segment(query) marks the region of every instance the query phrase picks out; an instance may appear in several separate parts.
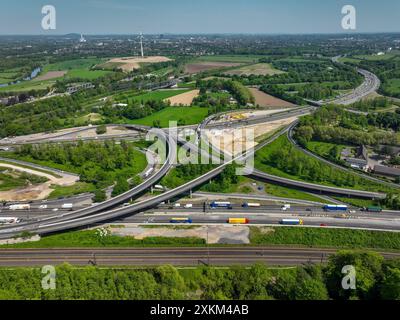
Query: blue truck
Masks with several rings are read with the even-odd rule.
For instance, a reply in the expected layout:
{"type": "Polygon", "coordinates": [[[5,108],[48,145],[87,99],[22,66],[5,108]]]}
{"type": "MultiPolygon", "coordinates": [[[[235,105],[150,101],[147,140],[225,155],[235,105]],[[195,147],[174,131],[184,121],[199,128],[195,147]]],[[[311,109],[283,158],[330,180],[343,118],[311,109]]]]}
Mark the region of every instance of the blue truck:
{"type": "Polygon", "coordinates": [[[346,211],[348,210],[348,206],[346,205],[325,205],[324,207],[323,205],[323,210],[328,211],[346,211]]]}
{"type": "Polygon", "coordinates": [[[223,208],[232,209],[232,204],[229,202],[219,202],[215,201],[210,203],[210,208],[214,209],[219,208],[223,208]]]}

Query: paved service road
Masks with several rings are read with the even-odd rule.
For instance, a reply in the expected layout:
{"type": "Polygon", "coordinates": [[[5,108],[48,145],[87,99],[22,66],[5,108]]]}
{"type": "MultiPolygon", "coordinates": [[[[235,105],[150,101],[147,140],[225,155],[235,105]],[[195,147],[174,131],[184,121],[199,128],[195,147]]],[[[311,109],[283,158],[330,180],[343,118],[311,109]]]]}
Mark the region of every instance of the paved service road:
{"type": "MultiPolygon", "coordinates": [[[[0,266],[33,266],[54,265],[66,262],[75,265],[123,266],[140,265],[162,265],[169,264],[177,266],[193,266],[205,264],[216,265],[247,265],[261,262],[270,265],[295,266],[307,263],[325,263],[328,257],[337,251],[333,249],[285,248],[281,247],[244,247],[226,247],[171,248],[145,248],[123,249],[29,249],[6,249],[0,250],[0,266]]],[[[393,258],[400,257],[400,253],[382,253],[387,258],[393,258]]]]}

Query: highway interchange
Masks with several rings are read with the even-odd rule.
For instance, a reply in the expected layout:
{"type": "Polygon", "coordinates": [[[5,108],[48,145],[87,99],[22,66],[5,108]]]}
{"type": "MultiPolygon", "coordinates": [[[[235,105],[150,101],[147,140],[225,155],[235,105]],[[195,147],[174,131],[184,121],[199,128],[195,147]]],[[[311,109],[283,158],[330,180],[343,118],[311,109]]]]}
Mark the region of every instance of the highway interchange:
{"type": "MultiPolygon", "coordinates": [[[[140,185],[121,195],[99,204],[73,211],[62,211],[50,214],[35,208],[30,212],[20,213],[30,218],[15,226],[1,226],[0,231],[0,239],[8,239],[24,232],[45,234],[102,224],[109,221],[117,223],[154,224],[168,224],[171,215],[190,216],[195,224],[224,224],[231,215],[239,215],[248,217],[253,225],[277,225],[283,217],[298,217],[304,220],[306,226],[315,227],[321,226],[346,228],[400,231],[400,221],[398,212],[388,212],[372,214],[356,210],[345,218],[339,218],[333,214],[324,212],[319,204],[306,203],[302,206],[293,206],[289,212],[283,212],[276,206],[263,206],[259,209],[251,209],[235,208],[229,211],[207,212],[196,206],[189,210],[179,210],[166,208],[161,204],[189,193],[197,187],[219,175],[229,164],[236,160],[243,160],[253,155],[256,151],[274,141],[283,134],[287,134],[291,139],[291,131],[297,123],[293,123],[243,155],[238,156],[230,162],[224,163],[207,173],[179,187],[130,205],[121,207],[122,204],[136,198],[154,185],[173,168],[176,158],[176,145],[187,142],[178,137],[176,142],[174,136],[168,130],[158,130],[159,137],[168,143],[168,154],[166,162],[143,181],[140,185]]],[[[256,170],[250,175],[254,178],[309,190],[339,195],[353,196],[376,199],[381,199],[386,196],[380,193],[329,187],[276,177],[256,170]]],[[[216,129],[233,128],[268,122],[311,113],[315,107],[306,107],[261,117],[224,123],[211,123],[212,116],[198,126],[188,126],[187,128],[199,129],[208,128],[216,129]]],[[[79,264],[83,261],[87,261],[88,255],[96,251],[90,250],[91,253],[75,251],[59,257],[51,251],[22,253],[15,258],[0,254],[0,265],[10,265],[11,261],[18,265],[24,265],[29,261],[48,261],[38,257],[43,254],[50,254],[52,262],[58,259],[79,264]]],[[[379,79],[374,75],[364,70],[358,70],[365,78],[365,82],[351,93],[336,99],[334,103],[346,105],[356,101],[376,90],[379,86],[379,79]]],[[[133,253],[131,255],[109,260],[109,264],[151,264],[187,261],[180,257],[155,258],[154,261],[133,253]]],[[[15,142],[9,139],[0,141],[0,144],[12,146],[20,144],[77,141],[77,133],[94,128],[80,128],[75,132],[65,133],[48,138],[15,142]]],[[[291,258],[283,254],[277,259],[270,250],[262,259],[269,263],[290,264],[315,258],[315,256],[293,249],[291,258]]],[[[104,139],[133,139],[141,136],[152,128],[130,125],[125,127],[133,131],[122,135],[111,135],[104,139]]],[[[232,252],[228,251],[214,261],[229,265],[232,252]]],[[[198,259],[198,254],[192,249],[190,258],[191,264],[198,259]]],[[[255,261],[261,257],[246,257],[246,262],[255,261]]],[[[197,149],[197,145],[189,144],[190,148],[197,149]]],[[[107,257],[99,259],[107,264],[107,257]]],[[[91,140],[91,138],[78,138],[80,140],[91,140]]],[[[242,254],[235,251],[233,257],[242,254]]],[[[6,210],[1,214],[10,215],[6,210]]],[[[316,255],[321,255],[321,250],[317,251],[316,255]]],[[[57,202],[51,205],[58,206],[57,202]]]]}

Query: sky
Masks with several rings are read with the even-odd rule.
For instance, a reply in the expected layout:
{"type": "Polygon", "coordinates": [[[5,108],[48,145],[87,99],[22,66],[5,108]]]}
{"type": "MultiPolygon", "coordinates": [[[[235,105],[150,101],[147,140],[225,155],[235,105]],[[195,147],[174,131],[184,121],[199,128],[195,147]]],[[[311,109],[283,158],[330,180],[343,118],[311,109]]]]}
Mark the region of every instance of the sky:
{"type": "Polygon", "coordinates": [[[172,33],[176,34],[201,33],[293,34],[314,33],[349,33],[349,30],[343,30],[341,25],[342,15],[341,10],[344,5],[353,5],[356,9],[357,24],[355,32],[361,33],[378,32],[400,32],[400,0],[232,0],[44,0],[0,0],[0,34],[65,34],[72,33],[95,34],[135,34],[141,31],[145,34],[172,33]],[[41,24],[44,16],[41,12],[44,5],[53,5],[56,10],[56,30],[43,30],[41,24]]]}

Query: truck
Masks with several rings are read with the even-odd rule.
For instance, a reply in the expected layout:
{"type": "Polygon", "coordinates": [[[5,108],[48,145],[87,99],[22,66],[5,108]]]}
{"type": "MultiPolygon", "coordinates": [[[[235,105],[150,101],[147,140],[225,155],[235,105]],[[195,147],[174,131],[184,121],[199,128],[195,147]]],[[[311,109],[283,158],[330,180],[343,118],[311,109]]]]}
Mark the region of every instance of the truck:
{"type": "Polygon", "coordinates": [[[332,205],[331,204],[323,206],[323,210],[326,211],[346,211],[348,210],[348,206],[346,205],[332,205]]]}
{"type": "Polygon", "coordinates": [[[249,223],[249,219],[245,218],[229,218],[227,222],[230,224],[247,224],[249,223]]]}
{"type": "Polygon", "coordinates": [[[144,174],[144,178],[145,176],[146,178],[150,176],[150,175],[153,171],[153,168],[149,168],[144,174]]]}
{"type": "Polygon", "coordinates": [[[211,203],[210,206],[213,209],[219,208],[223,208],[232,209],[232,206],[230,202],[219,202],[215,201],[211,203]]]}
{"type": "Polygon", "coordinates": [[[364,210],[362,211],[373,212],[382,212],[382,208],[377,206],[370,206],[362,209],[364,210]]]}
{"type": "Polygon", "coordinates": [[[62,205],[61,208],[63,209],[67,209],[72,210],[73,208],[73,204],[71,203],[66,203],[62,205]]]}
{"type": "Polygon", "coordinates": [[[303,220],[299,219],[282,219],[280,222],[280,224],[285,225],[302,225],[304,224],[303,220]]]}
{"type": "Polygon", "coordinates": [[[0,224],[15,224],[20,222],[20,219],[16,217],[0,217],[0,224]]]}
{"type": "Polygon", "coordinates": [[[193,222],[191,218],[171,218],[170,221],[170,223],[186,223],[191,224],[193,222]]]}
{"type": "Polygon", "coordinates": [[[242,204],[243,209],[244,208],[253,207],[256,208],[254,207],[259,207],[262,206],[258,203],[250,203],[246,202],[242,204]]]}
{"type": "Polygon", "coordinates": [[[284,204],[281,208],[282,211],[286,211],[290,209],[291,207],[291,205],[289,204],[284,204]]]}
{"type": "Polygon", "coordinates": [[[17,210],[30,210],[30,204],[14,204],[16,205],[11,205],[10,204],[9,209],[14,211],[17,210]]]}

